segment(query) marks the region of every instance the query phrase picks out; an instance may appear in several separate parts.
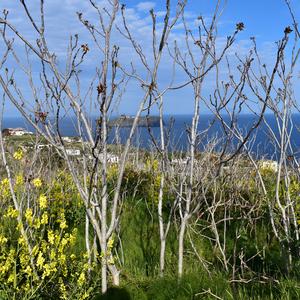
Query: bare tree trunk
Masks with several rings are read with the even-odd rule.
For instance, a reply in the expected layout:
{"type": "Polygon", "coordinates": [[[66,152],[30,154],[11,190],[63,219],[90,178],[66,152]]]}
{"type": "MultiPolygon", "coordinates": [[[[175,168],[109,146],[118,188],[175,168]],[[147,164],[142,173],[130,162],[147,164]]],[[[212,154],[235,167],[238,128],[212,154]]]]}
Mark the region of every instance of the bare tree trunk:
{"type": "Polygon", "coordinates": [[[179,279],[181,279],[183,274],[183,264],[184,246],[184,241],[186,226],[187,222],[186,217],[185,215],[182,221],[181,220],[180,230],[178,238],[178,275],[179,279]]]}

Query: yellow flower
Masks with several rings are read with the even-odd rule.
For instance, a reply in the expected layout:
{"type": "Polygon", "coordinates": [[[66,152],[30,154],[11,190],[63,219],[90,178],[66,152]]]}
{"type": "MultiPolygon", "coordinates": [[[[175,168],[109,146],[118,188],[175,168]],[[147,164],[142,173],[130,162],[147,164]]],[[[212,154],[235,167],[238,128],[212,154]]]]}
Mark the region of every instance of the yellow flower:
{"type": "Polygon", "coordinates": [[[8,217],[15,218],[17,217],[19,213],[18,214],[18,210],[17,210],[12,207],[10,205],[5,216],[8,217]]]}
{"type": "Polygon", "coordinates": [[[48,216],[47,212],[44,212],[41,219],[41,224],[47,224],[48,222],[48,216]]]}
{"type": "Polygon", "coordinates": [[[48,240],[50,244],[54,244],[55,236],[52,230],[48,230],[48,240]]]}
{"type": "Polygon", "coordinates": [[[16,185],[22,185],[24,183],[24,179],[22,175],[17,175],[16,178],[16,185]]]}
{"type": "Polygon", "coordinates": [[[65,254],[61,254],[59,258],[59,261],[61,265],[66,263],[66,255],[65,254]]]}
{"type": "Polygon", "coordinates": [[[79,277],[77,282],[79,286],[81,286],[85,283],[86,279],[85,274],[86,273],[82,272],[79,277]]]}
{"type": "Polygon", "coordinates": [[[27,255],[23,253],[18,257],[20,258],[20,262],[22,267],[25,268],[25,266],[29,265],[30,261],[30,259],[29,255],[27,255]]]}
{"type": "Polygon", "coordinates": [[[28,281],[27,283],[23,285],[23,288],[25,292],[30,292],[28,291],[32,288],[31,287],[29,283],[28,281]]]}
{"type": "Polygon", "coordinates": [[[66,223],[66,220],[62,220],[60,223],[60,228],[63,229],[67,228],[68,227],[66,223]]]}
{"type": "Polygon", "coordinates": [[[32,274],[32,270],[30,266],[27,266],[25,270],[24,271],[26,274],[31,275],[32,274]]]}
{"type": "Polygon", "coordinates": [[[23,237],[19,237],[18,242],[20,245],[25,245],[25,238],[23,237]]]}
{"type": "Polygon", "coordinates": [[[45,260],[41,251],[40,251],[38,255],[37,262],[36,264],[38,268],[42,269],[44,264],[45,260]]]}
{"type": "Polygon", "coordinates": [[[77,228],[74,228],[72,232],[73,233],[69,235],[69,241],[70,245],[74,245],[74,244],[76,240],[77,232],[77,228]]]}
{"type": "Polygon", "coordinates": [[[42,186],[42,182],[40,178],[35,178],[35,180],[34,178],[32,182],[35,187],[37,187],[37,188],[42,186]]]}
{"type": "Polygon", "coordinates": [[[18,222],[18,223],[17,227],[16,227],[18,231],[22,231],[23,229],[23,223],[22,222],[18,222]]]}
{"type": "Polygon", "coordinates": [[[3,187],[7,187],[9,185],[9,181],[8,178],[4,178],[1,182],[1,184],[3,187]]]}
{"type": "Polygon", "coordinates": [[[1,182],[0,189],[0,195],[4,197],[8,197],[10,194],[9,184],[9,180],[8,178],[4,178],[1,182]]]}
{"type": "Polygon", "coordinates": [[[44,279],[46,277],[50,276],[51,274],[52,273],[57,271],[56,265],[57,263],[55,262],[53,262],[49,264],[44,264],[43,268],[44,270],[42,277],[44,279]]]}
{"type": "Polygon", "coordinates": [[[83,300],[91,298],[90,297],[90,295],[86,290],[83,295],[80,296],[79,300],[83,300]]]}
{"type": "Polygon", "coordinates": [[[44,270],[42,277],[43,279],[51,274],[51,269],[49,264],[46,264],[43,266],[44,270]]]}
{"type": "Polygon", "coordinates": [[[52,249],[50,253],[50,259],[53,260],[56,258],[56,254],[54,249],[52,249]]]}
{"type": "Polygon", "coordinates": [[[19,160],[21,160],[23,157],[23,153],[22,149],[18,149],[13,155],[14,159],[19,160]]]}
{"type": "Polygon", "coordinates": [[[39,247],[38,245],[35,245],[32,250],[32,251],[31,255],[34,256],[38,253],[39,247]]]}
{"type": "Polygon", "coordinates": [[[8,279],[7,280],[8,283],[13,283],[15,280],[15,276],[13,272],[12,274],[10,274],[8,279]]]}
{"type": "Polygon", "coordinates": [[[47,206],[47,200],[46,196],[42,194],[41,196],[40,194],[39,200],[39,204],[41,209],[45,209],[47,206]]]}
{"type": "Polygon", "coordinates": [[[32,225],[33,217],[33,213],[31,208],[27,208],[25,214],[25,218],[29,225],[32,225]]]}
{"type": "Polygon", "coordinates": [[[39,229],[41,225],[41,223],[40,218],[39,220],[38,218],[34,220],[34,222],[33,226],[35,229],[39,229]]]}
{"type": "Polygon", "coordinates": [[[63,229],[67,228],[68,227],[66,222],[65,217],[64,210],[62,210],[59,215],[59,219],[58,221],[60,224],[60,228],[63,229]]]}
{"type": "Polygon", "coordinates": [[[0,244],[4,244],[8,241],[7,238],[1,235],[0,236],[0,244]]]}
{"type": "Polygon", "coordinates": [[[107,242],[107,247],[110,251],[112,248],[114,243],[114,239],[111,237],[110,236],[108,243],[107,242]]]}
{"type": "Polygon", "coordinates": [[[68,299],[67,292],[65,285],[61,277],[59,277],[59,288],[61,295],[60,294],[60,299],[65,300],[67,300],[68,299]]]}
{"type": "Polygon", "coordinates": [[[67,245],[68,241],[66,238],[62,238],[61,243],[61,244],[63,247],[67,245]]]}

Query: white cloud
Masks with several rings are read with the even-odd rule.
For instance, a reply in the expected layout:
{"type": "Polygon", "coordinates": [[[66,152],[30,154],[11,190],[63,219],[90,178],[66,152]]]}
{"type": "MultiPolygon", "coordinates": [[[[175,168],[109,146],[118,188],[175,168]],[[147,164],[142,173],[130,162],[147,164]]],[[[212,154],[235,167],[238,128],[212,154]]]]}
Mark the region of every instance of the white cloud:
{"type": "MultiPolygon", "coordinates": [[[[93,76],[96,66],[100,66],[101,62],[101,57],[91,37],[85,28],[78,20],[75,12],[79,11],[83,12],[83,18],[88,20],[96,26],[100,27],[98,16],[96,10],[89,5],[89,1],[71,0],[53,0],[45,2],[46,34],[50,51],[56,54],[63,71],[63,67],[66,57],[66,52],[70,34],[79,33],[80,43],[88,43],[91,50],[86,57],[82,69],[82,92],[88,87],[88,83],[93,76]]],[[[158,0],[156,2],[148,1],[140,2],[135,6],[127,6],[125,13],[128,27],[136,41],[140,44],[147,59],[150,65],[153,59],[152,46],[152,21],[151,16],[145,14],[152,8],[159,4],[158,0]]],[[[0,12],[5,8],[10,9],[9,19],[23,35],[35,45],[37,36],[24,13],[20,2],[8,0],[0,0],[0,12]]],[[[147,77],[145,70],[139,60],[139,58],[128,41],[114,28],[112,36],[112,44],[120,45],[119,60],[123,65],[128,66],[132,61],[138,73],[147,77]]],[[[168,85],[171,77],[173,65],[172,60],[165,51],[162,63],[159,70],[160,86],[161,89],[168,85]]],[[[172,50],[175,39],[183,52],[183,56],[187,52],[185,44],[185,36],[182,23],[180,19],[169,37],[169,46],[172,50]]],[[[228,52],[229,58],[233,61],[236,52],[243,56],[247,54],[251,45],[250,40],[238,40],[228,52]]],[[[196,14],[187,10],[185,16],[188,27],[196,30],[198,23],[196,14]]],[[[264,54],[265,61],[272,61],[272,54],[274,51],[274,45],[266,43],[259,48],[264,54]]],[[[158,40],[163,25],[162,18],[165,12],[159,10],[156,12],[157,18],[157,34],[158,40]]],[[[138,98],[138,90],[133,82],[131,90],[126,91],[124,98],[129,98],[133,99],[138,98]]],[[[220,53],[226,42],[226,37],[220,35],[216,42],[216,52],[220,53]]],[[[39,21],[39,7],[31,2],[30,9],[35,20],[39,21]]],[[[178,71],[175,79],[175,83],[182,83],[186,81],[186,77],[182,71],[178,71]]],[[[24,52],[24,47],[17,38],[16,41],[17,53],[24,52]]],[[[97,3],[102,7],[110,8],[109,1],[105,0],[98,0],[97,3]]],[[[201,59],[199,49],[191,42],[196,58],[201,59]]],[[[121,15],[119,13],[115,22],[121,29],[123,28],[121,15]]],[[[214,78],[211,78],[211,84],[207,84],[205,90],[212,90],[215,83],[214,78]]],[[[226,65],[222,65],[221,71],[225,78],[227,75],[226,65]]],[[[171,94],[176,98],[182,98],[181,91],[175,94],[171,94]]],[[[3,47],[0,42],[0,58],[3,53],[3,47]]],[[[36,62],[33,70],[38,72],[39,68],[36,62]]],[[[190,93],[189,86],[183,92],[190,93]]],[[[207,23],[210,17],[206,17],[207,23]]],[[[26,85],[22,86],[25,90],[26,85]]]]}
{"type": "Polygon", "coordinates": [[[144,11],[146,12],[154,8],[156,4],[153,2],[148,1],[144,2],[141,2],[136,5],[137,9],[140,11],[144,11]]]}

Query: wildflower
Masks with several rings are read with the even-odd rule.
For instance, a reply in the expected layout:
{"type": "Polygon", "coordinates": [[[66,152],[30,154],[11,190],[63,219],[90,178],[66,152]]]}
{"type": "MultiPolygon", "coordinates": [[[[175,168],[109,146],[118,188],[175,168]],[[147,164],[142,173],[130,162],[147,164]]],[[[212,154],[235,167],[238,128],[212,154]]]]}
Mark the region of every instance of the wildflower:
{"type": "Polygon", "coordinates": [[[34,256],[38,253],[39,247],[38,245],[35,245],[32,250],[31,255],[34,256]]]}
{"type": "Polygon", "coordinates": [[[65,217],[64,210],[62,210],[59,215],[59,219],[58,221],[60,224],[60,228],[63,229],[67,228],[68,227],[66,222],[65,217]]]}
{"type": "Polygon", "coordinates": [[[39,204],[41,209],[45,209],[47,206],[47,199],[45,195],[40,195],[39,200],[39,204]]]}
{"type": "Polygon", "coordinates": [[[38,218],[34,220],[34,222],[33,226],[35,229],[39,229],[41,225],[41,223],[40,218],[39,220],[38,218]]]}
{"type": "Polygon", "coordinates": [[[67,263],[66,262],[66,255],[65,254],[61,254],[59,258],[60,265],[67,263]]]}
{"type": "Polygon", "coordinates": [[[56,253],[54,249],[52,249],[50,253],[50,259],[53,260],[56,258],[56,253]]]}
{"type": "Polygon", "coordinates": [[[32,274],[32,270],[30,266],[27,266],[25,270],[24,271],[26,274],[31,275],[32,274]]]}
{"type": "Polygon", "coordinates": [[[65,300],[69,299],[68,298],[67,295],[67,291],[64,283],[61,277],[59,277],[59,288],[61,295],[60,294],[60,299],[65,300]]]}
{"type": "Polygon", "coordinates": [[[60,228],[63,229],[67,228],[68,227],[66,223],[66,220],[65,219],[61,221],[60,224],[60,228]]]}
{"type": "Polygon", "coordinates": [[[63,239],[59,242],[59,247],[58,251],[59,253],[63,253],[64,249],[68,242],[69,241],[65,238],[61,238],[63,239]]]}
{"type": "Polygon", "coordinates": [[[75,241],[76,241],[77,229],[78,228],[74,228],[72,232],[69,236],[69,241],[70,245],[74,245],[75,241]]]}
{"type": "Polygon", "coordinates": [[[41,219],[41,224],[47,224],[48,222],[48,216],[47,212],[44,212],[41,219]]]}
{"type": "Polygon", "coordinates": [[[1,235],[0,236],[0,245],[3,244],[4,244],[8,241],[7,238],[1,235]]]}
{"type": "Polygon", "coordinates": [[[27,208],[25,214],[25,218],[29,225],[32,225],[33,217],[33,212],[31,208],[27,208]]]}
{"type": "Polygon", "coordinates": [[[108,243],[107,242],[107,247],[110,251],[112,248],[114,243],[114,239],[111,237],[110,236],[108,243]]]}
{"type": "Polygon", "coordinates": [[[44,264],[45,260],[41,251],[40,251],[38,255],[37,262],[36,264],[38,268],[42,269],[44,264]]]}
{"type": "Polygon", "coordinates": [[[4,178],[1,182],[1,184],[4,188],[5,187],[9,185],[9,181],[8,178],[4,178]]]}
{"type": "Polygon", "coordinates": [[[18,244],[23,245],[25,245],[25,239],[22,235],[20,238],[19,236],[18,243],[18,244]]]}
{"type": "Polygon", "coordinates": [[[4,197],[6,197],[10,195],[9,184],[9,180],[8,178],[4,178],[0,183],[0,195],[4,197]]]}
{"type": "Polygon", "coordinates": [[[13,272],[12,274],[10,274],[7,280],[8,283],[13,283],[15,280],[15,276],[13,272]]]}
{"type": "Polygon", "coordinates": [[[15,160],[21,160],[23,157],[23,153],[22,149],[19,149],[15,152],[14,152],[13,156],[15,160]]]}
{"type": "Polygon", "coordinates": [[[20,263],[23,268],[25,268],[25,266],[29,265],[30,261],[30,259],[29,255],[27,255],[23,253],[22,253],[19,258],[20,258],[20,263]]]}
{"type": "Polygon", "coordinates": [[[55,262],[53,262],[49,264],[44,264],[43,268],[44,270],[42,277],[44,279],[46,277],[50,276],[52,272],[53,273],[57,271],[56,265],[57,263],[55,262]]]}
{"type": "Polygon", "coordinates": [[[44,270],[42,277],[43,279],[51,274],[51,269],[49,264],[46,264],[43,266],[44,270]]]}
{"type": "Polygon", "coordinates": [[[52,230],[48,230],[48,240],[50,244],[54,244],[55,236],[52,230]]]}
{"type": "Polygon", "coordinates": [[[29,283],[30,282],[25,282],[27,283],[23,285],[23,288],[25,292],[30,292],[28,291],[32,288],[31,287],[29,283]]]}
{"type": "Polygon", "coordinates": [[[23,227],[23,223],[22,222],[18,222],[18,223],[17,227],[16,227],[18,231],[22,231],[23,227]]]}
{"type": "Polygon", "coordinates": [[[40,178],[35,178],[35,180],[34,178],[32,182],[35,187],[37,187],[37,188],[42,186],[42,182],[40,178]]]}
{"type": "Polygon", "coordinates": [[[86,280],[85,274],[86,273],[82,272],[79,277],[77,282],[79,286],[83,286],[83,284],[84,284],[86,280]]]}
{"type": "Polygon", "coordinates": [[[17,210],[12,207],[10,205],[5,216],[7,217],[16,218],[18,215],[18,210],[17,210]]]}
{"type": "Polygon", "coordinates": [[[83,300],[91,298],[90,297],[90,295],[86,290],[83,295],[80,296],[79,300],[83,300]]]}
{"type": "Polygon", "coordinates": [[[22,175],[17,175],[16,178],[16,185],[22,185],[24,183],[24,179],[22,175]]]}

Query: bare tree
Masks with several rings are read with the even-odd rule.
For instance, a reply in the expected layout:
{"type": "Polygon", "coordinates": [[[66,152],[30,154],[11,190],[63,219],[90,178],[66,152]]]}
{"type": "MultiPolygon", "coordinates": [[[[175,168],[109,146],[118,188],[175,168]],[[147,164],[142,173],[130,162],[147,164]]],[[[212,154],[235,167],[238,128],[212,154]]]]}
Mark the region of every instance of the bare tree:
{"type": "Polygon", "coordinates": [[[115,29],[117,15],[120,10],[119,0],[108,1],[107,6],[102,9],[96,2],[89,0],[90,4],[98,16],[99,24],[94,24],[85,18],[84,13],[78,12],[79,20],[90,34],[94,44],[93,47],[100,53],[101,60],[85,96],[81,96],[80,68],[86,57],[91,51],[91,46],[84,43],[80,45],[78,35],[70,37],[68,52],[65,71],[61,71],[55,55],[50,48],[45,33],[47,25],[45,22],[44,1],[40,1],[40,9],[39,22],[32,15],[25,1],[20,1],[37,37],[36,45],[31,44],[22,33],[10,23],[7,10],[0,19],[2,25],[1,34],[7,49],[3,56],[2,67],[10,54],[15,60],[28,78],[34,99],[34,104],[28,101],[16,84],[13,73],[8,74],[7,81],[0,75],[0,83],[6,95],[29,123],[35,128],[36,132],[47,140],[65,160],[74,182],[85,204],[86,210],[86,246],[90,264],[92,252],[97,255],[97,245],[100,244],[102,273],[102,293],[107,291],[107,269],[111,273],[114,286],[119,284],[119,271],[113,256],[113,236],[119,222],[121,210],[120,201],[121,186],[130,147],[141,113],[146,109],[148,99],[152,98],[157,82],[158,69],[164,48],[169,35],[184,7],[184,3],[178,2],[176,16],[171,20],[171,12],[170,1],[166,0],[166,11],[163,28],[159,37],[155,27],[156,22],[154,12],[151,13],[153,18],[153,60],[150,64],[142,52],[142,47],[135,42],[127,25],[126,20],[125,6],[121,7],[123,22],[123,29],[118,28],[122,35],[131,43],[146,71],[148,80],[144,80],[141,76],[137,75],[135,69],[128,71],[122,67],[118,57],[119,49],[117,45],[112,44],[112,33],[115,29]],[[122,91],[122,85],[126,83],[126,77],[136,79],[138,83],[142,83],[142,88],[144,93],[134,117],[130,132],[124,146],[118,169],[118,176],[112,197],[108,193],[107,175],[108,171],[108,151],[107,146],[109,135],[109,120],[118,91],[122,91]],[[81,148],[83,155],[80,161],[71,159],[61,132],[61,120],[66,114],[75,117],[74,126],[80,136],[81,148]],[[27,65],[22,63],[20,56],[14,48],[14,40],[9,38],[8,31],[12,32],[26,47],[26,57],[35,56],[40,62],[40,81],[44,94],[44,101],[37,94],[38,87],[34,82],[29,59],[27,65]],[[90,106],[95,106],[98,118],[95,126],[86,108],[90,97],[90,106]],[[92,226],[95,237],[91,245],[89,227],[92,226]]]}

